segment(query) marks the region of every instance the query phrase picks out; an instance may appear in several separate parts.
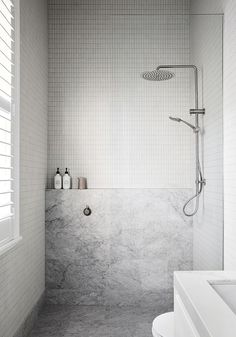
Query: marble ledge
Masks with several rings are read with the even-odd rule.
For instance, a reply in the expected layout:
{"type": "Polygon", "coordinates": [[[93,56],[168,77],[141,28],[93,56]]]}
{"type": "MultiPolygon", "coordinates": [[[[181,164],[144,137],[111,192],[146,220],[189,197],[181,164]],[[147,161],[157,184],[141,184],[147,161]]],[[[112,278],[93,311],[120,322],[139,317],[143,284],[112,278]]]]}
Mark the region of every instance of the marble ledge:
{"type": "Polygon", "coordinates": [[[86,191],[107,190],[148,190],[164,190],[162,191],[169,190],[177,190],[190,191],[193,189],[190,187],[165,187],[167,188],[159,187],[97,187],[99,188],[93,187],[95,188],[80,189],[76,188],[68,189],[59,189],[59,190],[51,188],[46,188],[45,190],[46,192],[51,191],[59,192],[76,191],[86,191]]]}

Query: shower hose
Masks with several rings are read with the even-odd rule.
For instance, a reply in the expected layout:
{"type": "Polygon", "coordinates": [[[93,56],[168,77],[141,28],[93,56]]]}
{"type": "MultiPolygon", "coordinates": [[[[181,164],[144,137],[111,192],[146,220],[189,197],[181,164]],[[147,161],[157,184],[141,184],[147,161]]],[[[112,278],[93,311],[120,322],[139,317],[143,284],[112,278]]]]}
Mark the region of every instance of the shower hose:
{"type": "Polygon", "coordinates": [[[203,188],[203,187],[205,184],[205,179],[203,179],[203,176],[199,159],[198,157],[196,163],[197,167],[197,171],[196,184],[196,191],[195,195],[188,200],[184,205],[183,208],[183,212],[185,215],[186,216],[190,217],[194,216],[197,212],[199,207],[199,198],[202,192],[203,188]],[[196,200],[195,207],[193,212],[189,213],[186,210],[188,206],[195,198],[196,200]]]}

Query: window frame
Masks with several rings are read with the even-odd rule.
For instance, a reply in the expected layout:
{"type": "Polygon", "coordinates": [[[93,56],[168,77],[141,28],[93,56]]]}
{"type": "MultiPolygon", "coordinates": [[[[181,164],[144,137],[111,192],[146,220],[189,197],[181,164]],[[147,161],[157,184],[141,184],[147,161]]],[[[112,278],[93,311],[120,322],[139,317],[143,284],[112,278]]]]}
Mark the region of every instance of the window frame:
{"type": "Polygon", "coordinates": [[[11,239],[0,245],[0,256],[4,255],[8,251],[16,246],[20,242],[22,238],[20,235],[20,0],[13,0],[14,10],[14,17],[15,23],[14,27],[15,37],[14,60],[14,91],[12,107],[11,115],[12,117],[11,125],[12,129],[12,151],[13,157],[12,161],[13,173],[12,171],[13,179],[12,185],[13,191],[13,198],[14,214],[12,218],[11,239]]]}

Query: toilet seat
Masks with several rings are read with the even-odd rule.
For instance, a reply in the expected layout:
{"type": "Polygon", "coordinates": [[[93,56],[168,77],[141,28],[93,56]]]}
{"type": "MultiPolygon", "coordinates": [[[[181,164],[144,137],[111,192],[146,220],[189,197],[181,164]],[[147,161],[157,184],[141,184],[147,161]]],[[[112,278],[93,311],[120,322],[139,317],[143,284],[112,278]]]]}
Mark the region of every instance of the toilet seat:
{"type": "Polygon", "coordinates": [[[154,319],[152,326],[152,331],[153,337],[174,337],[174,312],[169,312],[158,316],[154,319]]]}

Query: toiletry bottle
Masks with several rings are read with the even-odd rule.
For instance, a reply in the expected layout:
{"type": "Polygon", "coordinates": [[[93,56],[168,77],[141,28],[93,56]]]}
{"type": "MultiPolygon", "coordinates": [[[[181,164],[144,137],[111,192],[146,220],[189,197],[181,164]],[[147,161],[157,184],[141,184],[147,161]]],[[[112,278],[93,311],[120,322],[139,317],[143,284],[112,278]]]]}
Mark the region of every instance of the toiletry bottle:
{"type": "Polygon", "coordinates": [[[64,175],[63,178],[63,189],[70,189],[71,187],[71,178],[67,169],[67,167],[64,175]]]}
{"type": "Polygon", "coordinates": [[[54,177],[54,188],[57,189],[61,189],[62,187],[62,177],[59,171],[59,168],[57,168],[57,171],[55,176],[54,177]]]}

